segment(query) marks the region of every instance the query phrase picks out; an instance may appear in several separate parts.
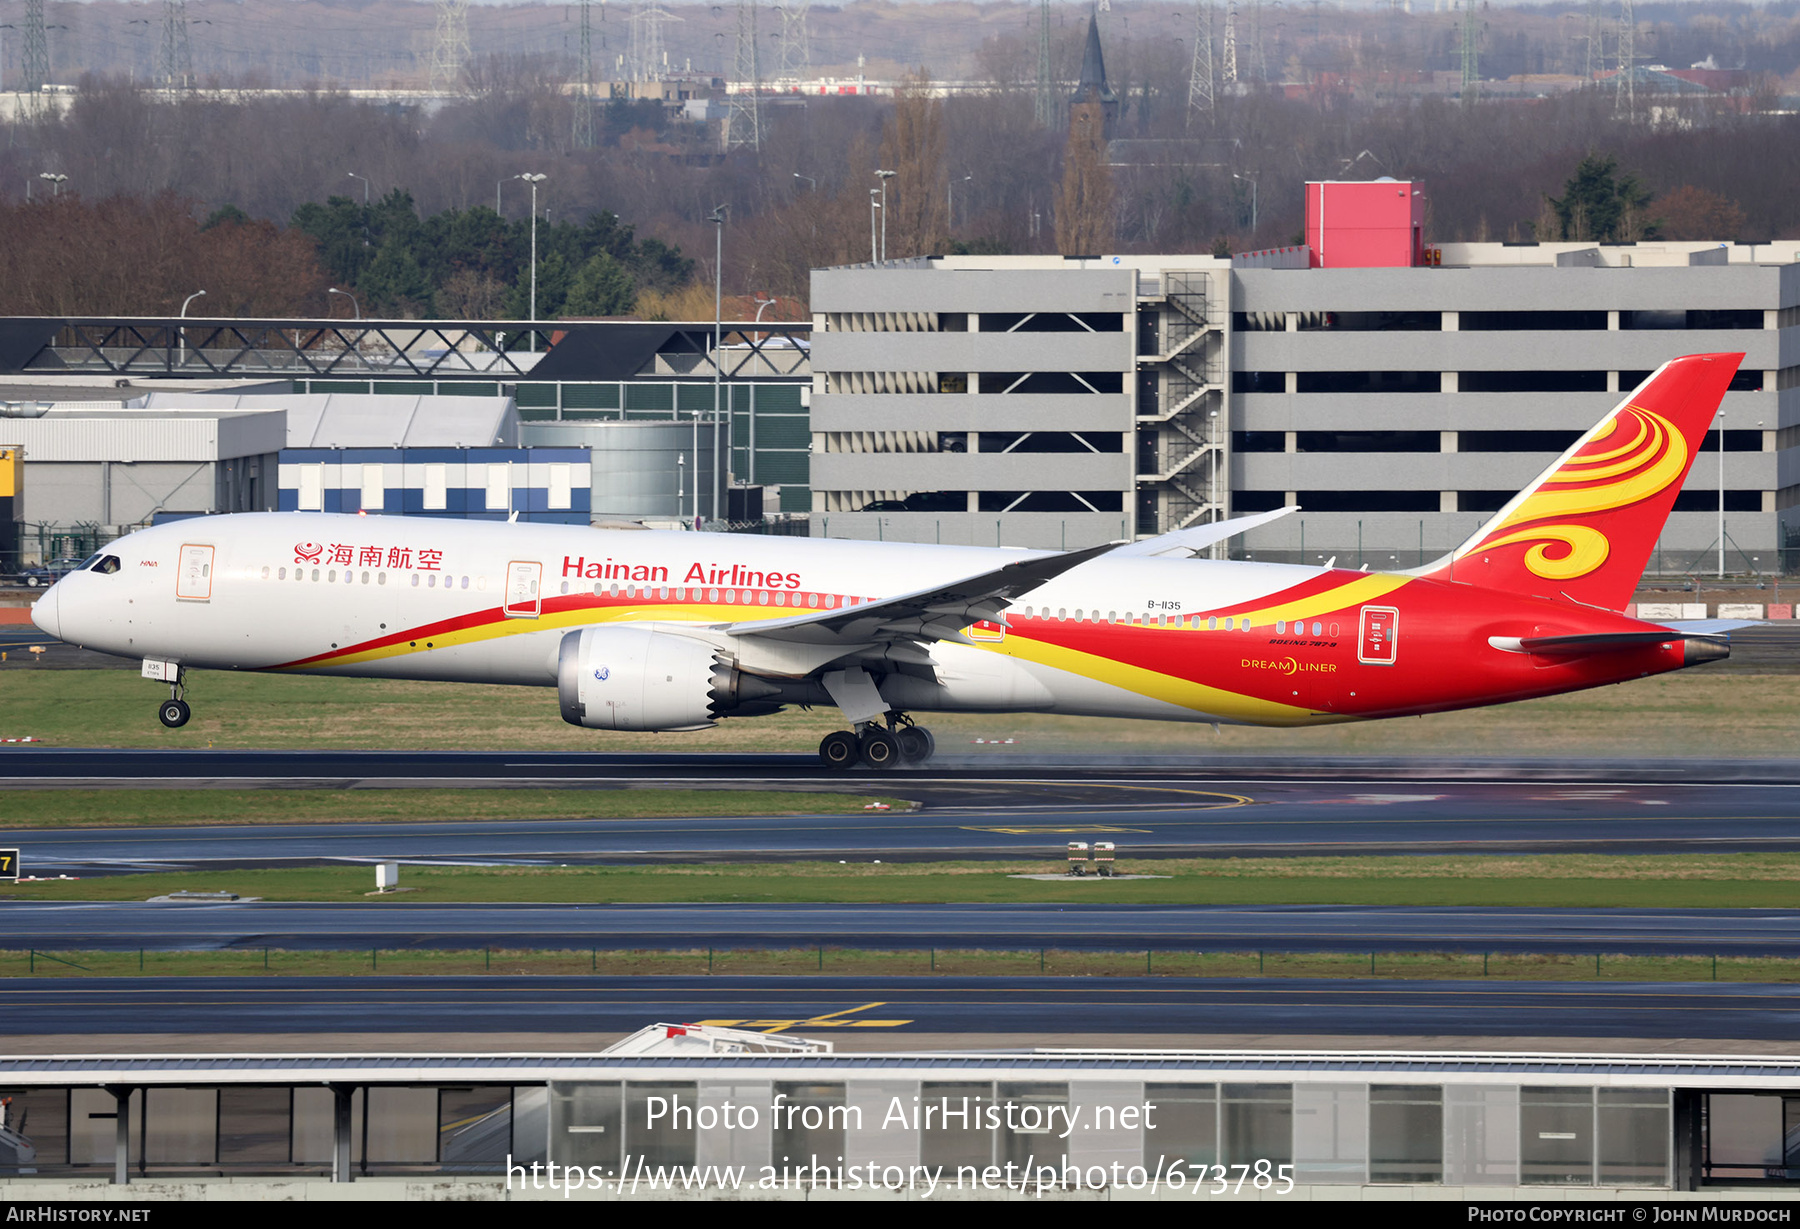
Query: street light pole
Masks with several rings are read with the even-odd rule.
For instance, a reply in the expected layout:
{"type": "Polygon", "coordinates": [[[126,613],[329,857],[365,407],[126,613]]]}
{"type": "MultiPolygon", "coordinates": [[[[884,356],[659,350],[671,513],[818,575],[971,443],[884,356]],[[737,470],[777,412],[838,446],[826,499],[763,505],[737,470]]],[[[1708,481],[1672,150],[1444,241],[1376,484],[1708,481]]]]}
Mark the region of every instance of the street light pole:
{"type": "Polygon", "coordinates": [[[1724,412],[1722,408],[1719,412],[1718,445],[1718,529],[1719,551],[1718,579],[1723,580],[1725,573],[1726,551],[1725,524],[1724,514],[1725,510],[1725,443],[1724,412]]]}
{"type": "MultiPolygon", "coordinates": [[[[715,226],[716,243],[715,260],[715,333],[713,357],[714,378],[713,401],[713,433],[714,469],[712,487],[713,520],[719,519],[718,494],[720,484],[719,443],[721,412],[722,344],[722,239],[727,207],[722,204],[715,208],[708,218],[715,226]]],[[[696,488],[696,515],[698,515],[698,501],[696,488]]]]}
{"type": "Polygon", "coordinates": [[[350,292],[333,287],[329,287],[327,291],[328,295],[335,294],[350,298],[353,305],[354,319],[360,322],[360,306],[355,296],[350,292]]]}
{"type": "Polygon", "coordinates": [[[1253,238],[1258,228],[1258,198],[1257,181],[1255,177],[1240,175],[1233,172],[1233,179],[1250,182],[1252,186],[1252,209],[1251,232],[1253,238]]]}
{"type": "Polygon", "coordinates": [[[67,174],[44,172],[39,172],[39,178],[51,183],[53,187],[53,198],[60,196],[60,187],[68,178],[67,174]]]}
{"type": "Polygon", "coordinates": [[[898,173],[890,170],[878,170],[874,173],[880,180],[881,205],[882,209],[881,218],[880,260],[885,262],[886,256],[886,221],[887,215],[886,200],[888,181],[898,173]]]}
{"type": "Polygon", "coordinates": [[[358,180],[363,184],[364,190],[364,204],[365,208],[369,205],[370,199],[370,185],[368,179],[350,171],[346,176],[358,180]]]}
{"type": "Polygon", "coordinates": [[[879,193],[877,189],[870,189],[871,260],[871,264],[878,264],[880,260],[876,237],[877,212],[881,207],[878,201],[879,193]]]}
{"type": "MultiPolygon", "coordinates": [[[[179,353],[178,366],[185,366],[185,326],[178,326],[179,353]]],[[[205,295],[207,291],[203,289],[195,292],[185,298],[180,310],[179,318],[184,319],[188,307],[195,298],[205,295]]]]}
{"type": "MultiPolygon", "coordinates": [[[[536,235],[537,221],[537,187],[548,177],[542,173],[524,173],[514,177],[529,183],[531,188],[530,265],[530,322],[535,326],[537,319],[537,273],[538,269],[536,235]]],[[[536,331],[533,327],[528,349],[535,352],[536,331]]]]}
{"type": "MultiPolygon", "coordinates": [[[[955,228],[954,205],[954,188],[957,181],[953,176],[947,180],[947,217],[946,221],[947,229],[953,232],[955,228]]],[[[964,183],[972,182],[973,176],[967,175],[961,178],[964,183]]]]}

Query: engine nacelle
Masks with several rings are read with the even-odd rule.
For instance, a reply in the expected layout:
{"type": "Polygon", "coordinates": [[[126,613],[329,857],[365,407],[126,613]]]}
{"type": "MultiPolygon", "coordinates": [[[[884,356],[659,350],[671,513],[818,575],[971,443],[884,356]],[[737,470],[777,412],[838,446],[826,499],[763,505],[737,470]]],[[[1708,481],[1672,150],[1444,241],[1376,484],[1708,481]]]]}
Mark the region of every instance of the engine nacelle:
{"type": "Polygon", "coordinates": [[[568,723],[589,728],[628,731],[674,731],[700,729],[713,725],[720,715],[772,712],[777,705],[767,702],[781,690],[764,680],[738,672],[713,645],[698,639],[641,626],[587,628],[564,635],[558,655],[558,692],[562,716],[568,723]]]}

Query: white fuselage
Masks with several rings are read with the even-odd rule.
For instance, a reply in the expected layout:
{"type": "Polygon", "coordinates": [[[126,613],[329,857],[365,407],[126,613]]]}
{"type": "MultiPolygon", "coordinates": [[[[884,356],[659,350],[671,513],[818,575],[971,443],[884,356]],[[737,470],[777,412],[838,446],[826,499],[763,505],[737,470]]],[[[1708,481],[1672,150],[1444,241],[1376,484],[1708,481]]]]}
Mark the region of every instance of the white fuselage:
{"type": "MultiPolygon", "coordinates": [[[[38,604],[35,619],[63,640],[115,654],[189,667],[556,686],[558,645],[569,630],[598,625],[650,624],[731,646],[729,631],[750,623],[851,606],[930,588],[1045,552],[891,543],[316,513],[272,513],[197,518],[133,533],[103,549],[120,562],[114,572],[79,571],[58,582],[38,604]]],[[[1247,602],[1320,575],[1320,570],[1260,564],[1103,556],[1020,597],[1007,617],[1028,611],[1063,621],[1146,624],[1247,602]]],[[[963,643],[943,639],[928,646],[937,681],[897,675],[891,683],[895,705],[911,709],[1033,710],[1204,721],[1235,718],[1160,699],[1082,673],[1015,657],[977,627],[963,643]]]]}

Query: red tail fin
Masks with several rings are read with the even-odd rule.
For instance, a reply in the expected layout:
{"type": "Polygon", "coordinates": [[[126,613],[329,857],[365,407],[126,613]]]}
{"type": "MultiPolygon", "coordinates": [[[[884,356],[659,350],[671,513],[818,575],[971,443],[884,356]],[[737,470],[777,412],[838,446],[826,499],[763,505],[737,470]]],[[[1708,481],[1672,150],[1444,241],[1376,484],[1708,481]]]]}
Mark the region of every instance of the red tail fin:
{"type": "Polygon", "coordinates": [[[1448,558],[1426,573],[1436,578],[1620,609],[1628,602],[1743,353],[1684,356],[1665,364],[1448,558]]]}

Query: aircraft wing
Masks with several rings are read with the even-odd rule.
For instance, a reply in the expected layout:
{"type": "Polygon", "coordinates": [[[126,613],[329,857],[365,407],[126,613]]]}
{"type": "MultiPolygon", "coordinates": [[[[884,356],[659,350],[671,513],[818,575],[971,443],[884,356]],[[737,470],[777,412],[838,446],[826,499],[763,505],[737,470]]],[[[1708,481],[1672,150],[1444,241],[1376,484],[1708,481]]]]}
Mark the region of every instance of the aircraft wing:
{"type": "Polygon", "coordinates": [[[1025,558],[991,571],[972,575],[940,586],[856,606],[779,619],[735,623],[722,628],[733,636],[751,636],[794,643],[826,646],[841,644],[848,648],[897,639],[921,641],[961,639],[964,629],[976,622],[994,619],[1017,597],[1070,570],[1119,548],[1119,544],[1107,544],[1087,549],[1025,558]]]}
{"type": "Polygon", "coordinates": [[[1218,542],[1279,519],[1299,510],[1299,505],[1290,505],[1273,511],[1196,526],[1121,545],[1115,553],[1122,556],[1163,556],[1194,555],[1218,542]]]}

